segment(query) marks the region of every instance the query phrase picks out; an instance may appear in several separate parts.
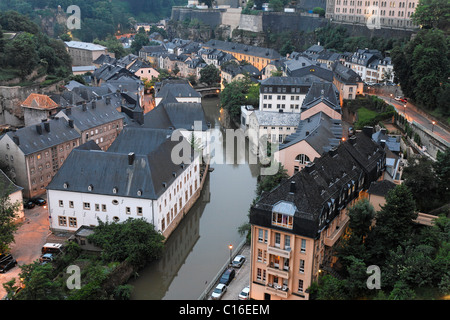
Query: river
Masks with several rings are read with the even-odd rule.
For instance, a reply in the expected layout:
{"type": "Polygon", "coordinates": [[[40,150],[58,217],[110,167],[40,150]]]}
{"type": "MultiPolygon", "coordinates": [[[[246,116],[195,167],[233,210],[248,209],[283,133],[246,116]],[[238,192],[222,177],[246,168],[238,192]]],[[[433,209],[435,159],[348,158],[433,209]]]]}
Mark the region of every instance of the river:
{"type": "MultiPolygon", "coordinates": [[[[248,211],[254,197],[259,170],[259,166],[255,164],[248,164],[248,154],[242,155],[233,164],[211,164],[214,171],[209,173],[200,197],[172,234],[166,241],[164,253],[161,259],[150,264],[139,272],[139,276],[128,283],[134,286],[131,300],[196,300],[215,277],[230,257],[230,243],[235,249],[245,238],[238,233],[238,227],[248,221],[248,211]]],[[[203,98],[202,103],[207,119],[211,124],[213,135],[224,132],[221,114],[218,106],[219,98],[203,98]]],[[[215,148],[225,148],[224,143],[218,142],[215,148]]]]}

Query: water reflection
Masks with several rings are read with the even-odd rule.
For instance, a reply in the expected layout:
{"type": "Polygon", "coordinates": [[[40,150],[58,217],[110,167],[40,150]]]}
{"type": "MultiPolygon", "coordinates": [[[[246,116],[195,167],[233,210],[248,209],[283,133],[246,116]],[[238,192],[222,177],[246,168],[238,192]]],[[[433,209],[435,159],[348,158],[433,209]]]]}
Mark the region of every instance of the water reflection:
{"type": "MultiPolygon", "coordinates": [[[[256,181],[259,171],[258,165],[249,165],[246,160],[248,155],[247,150],[235,160],[245,164],[213,164],[214,171],[209,173],[200,197],[166,242],[164,255],[160,260],[153,263],[140,272],[139,277],[129,282],[135,287],[131,299],[140,300],[176,300],[180,299],[193,300],[197,299],[229,258],[228,244],[232,244],[234,248],[244,239],[238,232],[238,227],[248,221],[248,210],[255,195],[256,181]]],[[[224,134],[224,130],[219,121],[220,114],[217,98],[203,99],[203,105],[207,119],[211,124],[213,132],[224,134]]],[[[224,149],[225,145],[224,141],[220,141],[218,147],[224,149]]]]}

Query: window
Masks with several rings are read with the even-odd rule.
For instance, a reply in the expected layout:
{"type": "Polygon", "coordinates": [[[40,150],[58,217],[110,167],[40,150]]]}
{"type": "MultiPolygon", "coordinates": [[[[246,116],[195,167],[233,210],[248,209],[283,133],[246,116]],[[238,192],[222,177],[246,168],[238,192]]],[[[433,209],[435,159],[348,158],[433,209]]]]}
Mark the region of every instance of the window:
{"type": "Polygon", "coordinates": [[[304,273],[305,261],[306,260],[300,259],[300,263],[299,270],[300,273],[304,273]]]}
{"type": "Polygon", "coordinates": [[[263,229],[259,229],[258,234],[258,242],[263,242],[263,229]]]}
{"type": "Polygon", "coordinates": [[[305,239],[301,239],[301,247],[300,251],[301,253],[305,253],[306,251],[306,241],[305,239]]]}
{"type": "Polygon", "coordinates": [[[58,216],[58,220],[59,226],[67,226],[67,218],[63,216],[58,216]]]}
{"type": "Polygon", "coordinates": [[[126,207],[126,214],[129,214],[127,215],[131,214],[131,210],[130,207],[126,207]]]}
{"type": "Polygon", "coordinates": [[[74,205],[73,201],[69,201],[69,207],[72,208],[74,207],[74,205]]]}
{"type": "Polygon", "coordinates": [[[306,164],[310,163],[310,159],[307,155],[303,154],[299,154],[295,159],[295,161],[298,161],[300,165],[301,164],[306,164]]]}
{"type": "Polygon", "coordinates": [[[137,207],[137,215],[138,215],[142,216],[143,212],[143,211],[142,207],[137,207]]]}
{"type": "Polygon", "coordinates": [[[272,225],[275,225],[290,229],[294,228],[293,227],[293,217],[292,215],[284,214],[276,212],[273,212],[272,217],[272,225]]]}
{"type": "Polygon", "coordinates": [[[90,210],[90,203],[84,202],[83,204],[83,208],[86,210],[90,210]]]}
{"type": "Polygon", "coordinates": [[[100,209],[100,205],[99,204],[95,204],[95,211],[99,211],[100,209]]]}
{"type": "Polygon", "coordinates": [[[285,235],[285,243],[284,248],[285,250],[290,249],[290,237],[289,235],[285,235]]]}
{"type": "Polygon", "coordinates": [[[69,217],[69,227],[76,228],[77,226],[77,218],[73,217],[69,217]]]}
{"type": "Polygon", "coordinates": [[[63,200],[59,200],[59,206],[62,207],[64,206],[63,200]]]}
{"type": "Polygon", "coordinates": [[[102,204],[102,211],[105,212],[106,210],[106,205],[104,204],[102,204]]]}
{"type": "Polygon", "coordinates": [[[298,285],[298,291],[299,293],[303,293],[303,280],[300,280],[299,278],[298,285]]]}
{"type": "Polygon", "coordinates": [[[279,249],[280,245],[281,237],[280,233],[275,233],[275,247],[278,247],[279,249]]]}

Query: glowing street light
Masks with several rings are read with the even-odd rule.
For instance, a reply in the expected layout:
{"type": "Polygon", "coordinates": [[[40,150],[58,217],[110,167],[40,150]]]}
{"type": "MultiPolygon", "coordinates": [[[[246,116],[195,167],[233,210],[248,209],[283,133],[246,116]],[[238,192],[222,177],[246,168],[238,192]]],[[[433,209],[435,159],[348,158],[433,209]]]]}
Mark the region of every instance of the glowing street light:
{"type": "Polygon", "coordinates": [[[436,123],[436,121],[432,121],[432,133],[434,130],[434,126],[436,123]]]}
{"type": "Polygon", "coordinates": [[[228,246],[228,247],[230,251],[230,266],[232,263],[232,253],[233,245],[231,244],[229,245],[228,246]]]}

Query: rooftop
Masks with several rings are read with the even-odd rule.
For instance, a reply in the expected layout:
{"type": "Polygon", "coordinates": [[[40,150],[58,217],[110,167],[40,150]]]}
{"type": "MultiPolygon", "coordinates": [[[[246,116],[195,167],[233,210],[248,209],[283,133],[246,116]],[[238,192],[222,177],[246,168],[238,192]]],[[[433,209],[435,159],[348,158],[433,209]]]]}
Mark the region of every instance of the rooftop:
{"type": "Polygon", "coordinates": [[[22,107],[24,107],[36,109],[54,109],[58,107],[58,104],[49,97],[50,96],[39,94],[33,93],[32,92],[22,104],[22,107]]]}
{"type": "Polygon", "coordinates": [[[70,42],[65,42],[66,46],[70,48],[77,49],[81,49],[91,51],[102,51],[107,49],[106,47],[99,45],[91,43],[76,41],[68,41],[70,42]]]}

